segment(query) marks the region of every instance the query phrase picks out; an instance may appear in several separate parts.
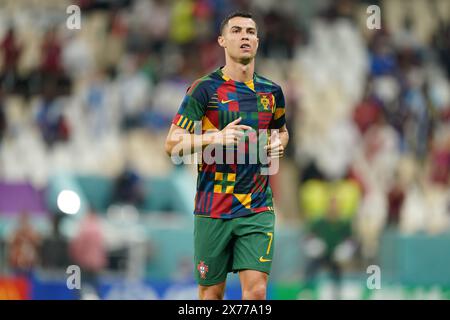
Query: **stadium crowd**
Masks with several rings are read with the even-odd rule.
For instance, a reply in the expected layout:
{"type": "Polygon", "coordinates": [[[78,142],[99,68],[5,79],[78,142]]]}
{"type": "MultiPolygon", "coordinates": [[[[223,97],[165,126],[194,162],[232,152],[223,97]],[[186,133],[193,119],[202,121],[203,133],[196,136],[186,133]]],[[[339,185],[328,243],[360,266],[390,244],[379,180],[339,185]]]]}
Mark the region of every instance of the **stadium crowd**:
{"type": "MultiPolygon", "coordinates": [[[[63,169],[81,173],[94,173],[120,179],[130,163],[138,176],[169,174],[174,168],[163,152],[163,140],[189,84],[194,80],[224,63],[223,54],[216,41],[221,19],[235,9],[252,11],[257,19],[260,44],[256,70],[263,75],[267,74],[281,85],[285,91],[288,127],[292,137],[284,163],[292,172],[289,180],[276,176],[275,194],[293,194],[285,204],[278,204],[281,221],[299,221],[303,226],[327,217],[329,199],[335,199],[342,218],[351,224],[354,238],[364,259],[376,259],[380,234],[388,227],[404,233],[427,232],[435,235],[450,229],[450,17],[445,2],[411,1],[406,11],[402,1],[315,1],[308,4],[295,1],[195,0],[128,0],[107,2],[91,0],[74,1],[81,7],[82,26],[80,30],[67,30],[65,8],[69,3],[48,0],[26,5],[19,1],[2,1],[0,16],[1,85],[0,90],[0,181],[30,181],[37,188],[45,187],[52,172],[63,169]],[[377,3],[382,9],[382,29],[368,30],[366,7],[377,3]]],[[[15,249],[19,240],[28,241],[33,248],[39,240],[35,234],[21,238],[20,233],[27,233],[24,219],[25,230],[19,229],[11,244],[11,266],[17,265],[15,249]]]]}

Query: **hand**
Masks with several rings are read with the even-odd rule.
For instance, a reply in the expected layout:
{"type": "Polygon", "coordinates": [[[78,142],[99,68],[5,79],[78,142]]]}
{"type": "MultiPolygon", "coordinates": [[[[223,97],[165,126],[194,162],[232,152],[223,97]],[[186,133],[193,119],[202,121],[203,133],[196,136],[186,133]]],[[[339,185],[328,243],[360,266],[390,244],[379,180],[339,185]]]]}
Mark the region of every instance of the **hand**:
{"type": "Polygon", "coordinates": [[[239,123],[242,119],[240,116],[239,118],[231,122],[223,129],[215,134],[214,143],[221,144],[219,145],[229,146],[238,144],[241,139],[244,135],[244,130],[251,130],[252,128],[246,125],[239,125],[239,123]]]}
{"type": "Polygon", "coordinates": [[[272,158],[280,158],[284,156],[284,148],[281,142],[279,135],[278,130],[276,130],[272,132],[269,142],[269,145],[265,146],[264,149],[267,150],[268,156],[272,158]]]}

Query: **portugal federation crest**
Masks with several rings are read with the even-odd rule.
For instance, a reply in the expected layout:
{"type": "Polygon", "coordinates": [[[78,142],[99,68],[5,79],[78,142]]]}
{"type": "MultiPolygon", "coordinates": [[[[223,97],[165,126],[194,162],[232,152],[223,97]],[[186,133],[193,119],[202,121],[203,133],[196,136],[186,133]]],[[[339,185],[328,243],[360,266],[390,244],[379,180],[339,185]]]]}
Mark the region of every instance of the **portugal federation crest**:
{"type": "Polygon", "coordinates": [[[208,271],[208,266],[203,262],[205,261],[200,261],[200,262],[197,266],[197,270],[198,270],[202,279],[206,279],[206,274],[208,271]]]}
{"type": "Polygon", "coordinates": [[[263,93],[257,93],[259,98],[259,101],[262,106],[264,110],[273,112],[274,105],[274,97],[272,93],[265,93],[261,92],[263,93]]]}

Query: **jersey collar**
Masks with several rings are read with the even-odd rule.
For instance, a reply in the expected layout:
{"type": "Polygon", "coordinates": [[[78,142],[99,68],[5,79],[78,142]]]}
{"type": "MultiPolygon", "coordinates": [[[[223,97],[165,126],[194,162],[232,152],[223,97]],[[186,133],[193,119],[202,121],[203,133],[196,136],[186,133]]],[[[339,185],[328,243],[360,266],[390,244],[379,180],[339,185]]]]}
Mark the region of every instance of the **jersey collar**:
{"type": "MultiPolygon", "coordinates": [[[[251,90],[255,91],[254,86],[254,85],[256,78],[256,72],[253,73],[253,78],[250,80],[245,82],[241,82],[233,80],[236,83],[242,84],[250,88],[251,90]]],[[[231,78],[226,75],[222,72],[222,68],[225,66],[220,66],[216,71],[220,77],[226,81],[232,80],[231,78]]]]}

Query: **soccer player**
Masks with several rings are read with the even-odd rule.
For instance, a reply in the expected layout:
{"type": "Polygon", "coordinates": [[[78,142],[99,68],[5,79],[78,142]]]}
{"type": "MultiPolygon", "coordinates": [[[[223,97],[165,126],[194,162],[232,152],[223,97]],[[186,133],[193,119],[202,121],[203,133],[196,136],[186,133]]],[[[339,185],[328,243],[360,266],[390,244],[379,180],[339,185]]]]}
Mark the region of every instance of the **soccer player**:
{"type": "MultiPolygon", "coordinates": [[[[224,49],[226,65],[192,83],[173,121],[166,140],[165,150],[170,156],[191,154],[216,146],[239,153],[239,145],[243,140],[246,145],[244,153],[248,152],[250,143],[256,140],[248,133],[271,132],[262,149],[272,162],[283,156],[289,137],[285,122],[285,102],[281,87],[270,80],[255,73],[255,58],[259,42],[256,23],[250,13],[236,12],[225,18],[221,25],[221,33],[218,37],[218,44],[224,49]]],[[[200,299],[223,299],[228,272],[239,272],[243,299],[259,300],[266,299],[266,289],[273,256],[275,217],[268,175],[261,173],[264,166],[261,160],[251,164],[247,156],[246,163],[223,161],[206,162],[204,157],[198,167],[197,191],[195,199],[194,222],[194,258],[200,299]]]]}

